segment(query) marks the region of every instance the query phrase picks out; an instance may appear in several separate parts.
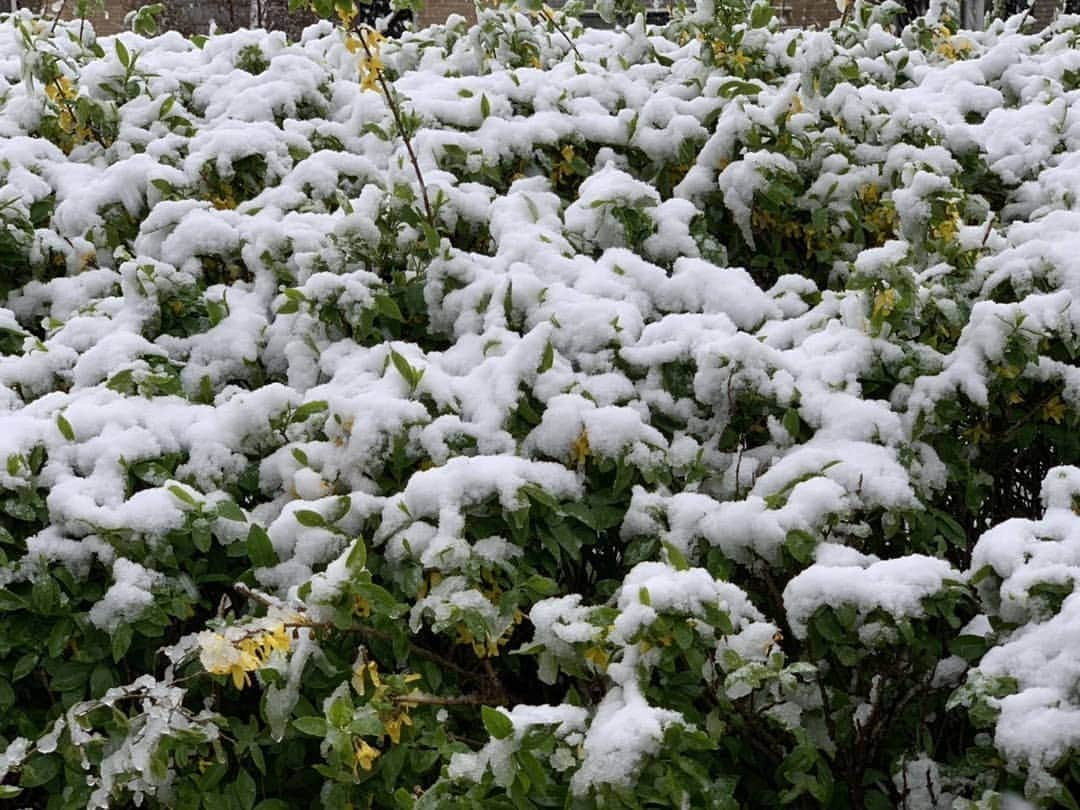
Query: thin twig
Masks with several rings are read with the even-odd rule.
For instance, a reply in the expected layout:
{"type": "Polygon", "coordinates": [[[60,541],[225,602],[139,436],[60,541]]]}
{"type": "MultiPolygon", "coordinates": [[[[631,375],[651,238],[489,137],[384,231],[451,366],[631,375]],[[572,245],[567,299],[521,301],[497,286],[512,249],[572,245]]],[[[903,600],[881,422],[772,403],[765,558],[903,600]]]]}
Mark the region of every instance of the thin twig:
{"type": "MultiPolygon", "coordinates": [[[[77,111],[60,82],[59,77],[53,80],[53,85],[57,90],[59,101],[65,108],[72,120],[72,124],[77,128],[79,124],[77,115],[77,111]]],[[[95,141],[105,150],[109,148],[101,134],[92,123],[88,123],[86,127],[95,141]]]]}
{"type": "MultiPolygon", "coordinates": [[[[328,623],[318,623],[301,617],[298,621],[282,622],[287,629],[322,629],[355,634],[368,638],[389,641],[394,639],[393,634],[367,625],[358,625],[343,631],[328,623]]],[[[481,677],[478,673],[465,669],[444,656],[410,641],[409,644],[411,651],[418,655],[432,661],[464,678],[477,679],[481,677]]],[[[272,598],[237,581],[231,588],[238,593],[266,607],[280,608],[284,606],[272,598]]],[[[302,614],[302,608],[291,608],[302,614]]]]}
{"type": "Polygon", "coordinates": [[[583,57],[570,37],[556,21],[553,14],[549,11],[547,7],[543,6],[540,13],[555,29],[566,41],[575,55],[578,61],[582,61],[583,57]]]}
{"type": "Polygon", "coordinates": [[[50,35],[52,35],[55,31],[61,16],[66,9],[67,0],[62,0],[61,4],[54,17],[50,29],[50,35]]]}
{"type": "MultiPolygon", "coordinates": [[[[425,216],[430,226],[436,230],[436,222],[421,168],[404,124],[398,104],[381,68],[377,68],[375,72],[378,83],[390,109],[398,132],[402,139],[417,179],[425,211],[425,216]]],[[[365,28],[363,24],[354,23],[354,28],[357,32],[359,41],[369,62],[373,61],[373,55],[365,36],[365,28]]]]}
{"type": "Polygon", "coordinates": [[[495,696],[485,696],[476,694],[456,696],[439,696],[416,692],[407,694],[390,696],[390,700],[400,704],[433,705],[443,706],[454,705],[507,705],[506,698],[495,696]]]}

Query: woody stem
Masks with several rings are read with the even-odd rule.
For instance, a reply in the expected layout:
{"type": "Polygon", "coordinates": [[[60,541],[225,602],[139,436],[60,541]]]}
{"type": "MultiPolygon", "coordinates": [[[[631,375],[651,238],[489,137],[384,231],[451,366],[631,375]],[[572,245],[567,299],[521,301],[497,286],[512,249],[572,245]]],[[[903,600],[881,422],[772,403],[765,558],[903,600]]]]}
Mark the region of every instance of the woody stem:
{"type": "MultiPolygon", "coordinates": [[[[403,141],[409,160],[416,176],[425,212],[425,218],[432,229],[436,229],[436,223],[423,174],[402,118],[399,106],[381,68],[377,68],[374,73],[393,116],[396,128],[403,141]]],[[[372,61],[373,55],[372,51],[366,40],[364,27],[361,25],[356,27],[358,38],[368,60],[372,61]]]]}

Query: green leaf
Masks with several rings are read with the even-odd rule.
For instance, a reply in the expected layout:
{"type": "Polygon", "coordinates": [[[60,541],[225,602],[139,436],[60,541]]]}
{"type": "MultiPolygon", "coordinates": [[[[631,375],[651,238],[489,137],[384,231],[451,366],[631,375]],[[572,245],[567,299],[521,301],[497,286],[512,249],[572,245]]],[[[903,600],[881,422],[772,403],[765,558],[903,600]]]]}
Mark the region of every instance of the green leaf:
{"type": "Polygon", "coordinates": [[[297,423],[305,421],[313,415],[324,412],[328,410],[328,403],[325,401],[314,401],[303,404],[292,413],[289,423],[297,423]]]}
{"type": "Polygon", "coordinates": [[[762,87],[754,83],[740,80],[731,80],[719,86],[717,92],[719,96],[730,99],[737,95],[755,95],[761,92],[762,87]]]}
{"type": "Polygon", "coordinates": [[[261,568],[274,566],[279,562],[279,558],[265,529],[254,523],[250,528],[246,541],[246,548],[249,559],[254,567],[261,568]]]}
{"type": "Polygon", "coordinates": [[[399,374],[409,385],[411,389],[415,389],[423,375],[423,371],[418,371],[411,366],[404,356],[391,348],[390,358],[395,368],[399,374]]]}
{"type": "Polygon", "coordinates": [[[117,663],[121,661],[129,648],[133,637],[133,627],[129,624],[120,624],[114,632],[111,639],[111,652],[113,661],[117,663]]]}
{"type": "Polygon", "coordinates": [[[668,542],[664,542],[663,545],[667,555],[669,565],[677,571],[685,571],[689,569],[689,564],[684,554],[675,546],[668,542]]]}
{"type": "Polygon", "coordinates": [[[752,28],[765,28],[774,17],[774,12],[770,3],[766,0],[758,0],[753,6],[751,10],[750,23],[752,28]]]}
{"type": "Polygon", "coordinates": [[[817,538],[808,532],[798,529],[792,529],[787,533],[784,543],[784,547],[795,561],[803,565],[807,565],[813,561],[815,551],[818,544],[817,538]]]}
{"type": "Polygon", "coordinates": [[[242,810],[251,810],[254,806],[257,793],[256,783],[251,775],[244,769],[240,769],[234,786],[235,794],[240,804],[242,810]]]}
{"type": "Polygon", "coordinates": [[[381,315],[397,322],[404,322],[405,319],[398,305],[393,298],[385,294],[375,296],[374,302],[376,311],[381,315]]]}
{"type": "Polygon", "coordinates": [[[37,654],[31,652],[25,654],[18,659],[13,667],[11,677],[12,682],[17,682],[31,673],[34,669],[37,663],[38,658],[37,654]]]}
{"type": "Polygon", "coordinates": [[[553,366],[555,354],[554,353],[554,345],[549,341],[546,345],[537,372],[541,374],[551,369],[553,366]]]}
{"type": "Polygon", "coordinates": [[[495,739],[500,740],[505,739],[513,733],[514,727],[512,722],[508,716],[494,708],[486,706],[482,706],[481,713],[483,724],[487,732],[495,739]]]}
{"type": "Polygon", "coordinates": [[[130,65],[131,61],[130,55],[126,47],[118,37],[114,42],[117,57],[123,67],[127,69],[130,65]]]}
{"type": "Polygon", "coordinates": [[[787,432],[793,439],[797,440],[800,432],[801,421],[797,409],[790,408],[786,410],[782,420],[782,425],[787,432]]]}
{"type": "Polygon", "coordinates": [[[20,787],[25,788],[31,788],[43,786],[60,774],[61,764],[59,757],[36,755],[25,764],[20,775],[20,787]]]}
{"type": "Polygon", "coordinates": [[[0,611],[7,612],[25,609],[29,606],[25,599],[6,589],[0,587],[0,611]]]}
{"type": "Polygon", "coordinates": [[[295,519],[303,526],[311,528],[317,528],[326,527],[326,522],[323,516],[318,512],[311,510],[297,510],[294,514],[295,519]]]}
{"type": "Polygon", "coordinates": [[[191,494],[181,487],[176,485],[171,485],[166,489],[175,497],[182,502],[193,507],[199,506],[196,500],[191,494]]]}
{"type": "Polygon", "coordinates": [[[484,119],[488,118],[491,114],[490,103],[485,93],[481,95],[480,108],[481,114],[484,119]]]}
{"type": "Polygon", "coordinates": [[[335,727],[339,729],[345,729],[353,719],[353,707],[351,701],[347,698],[339,698],[331,704],[328,713],[328,718],[330,723],[335,727]]]}
{"type": "Polygon", "coordinates": [[[968,635],[960,635],[950,641],[948,647],[951,653],[960,657],[973,664],[979,660],[992,645],[990,641],[980,636],[968,635]]]}
{"type": "Polygon", "coordinates": [[[61,414],[57,414],[56,421],[57,427],[64,438],[69,441],[75,441],[75,433],[69,421],[61,414]]]}
{"type": "Polygon", "coordinates": [[[346,565],[349,570],[354,573],[358,573],[365,569],[367,555],[366,546],[362,538],[356,538],[350,551],[346,561],[346,565]]]}
{"type": "Polygon", "coordinates": [[[216,505],[216,509],[218,516],[231,521],[238,522],[246,522],[247,519],[244,513],[234,501],[226,499],[221,501],[216,505]]]}
{"type": "Polygon", "coordinates": [[[293,726],[298,730],[305,734],[318,737],[325,737],[328,729],[326,721],[323,717],[316,716],[300,717],[293,721],[293,726]]]}

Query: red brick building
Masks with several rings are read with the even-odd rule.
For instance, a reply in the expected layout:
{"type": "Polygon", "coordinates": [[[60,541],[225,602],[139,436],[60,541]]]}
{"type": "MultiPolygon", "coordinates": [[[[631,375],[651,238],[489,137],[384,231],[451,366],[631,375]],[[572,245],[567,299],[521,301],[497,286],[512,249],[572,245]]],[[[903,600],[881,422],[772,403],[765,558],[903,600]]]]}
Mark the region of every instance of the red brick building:
{"type": "MultiPolygon", "coordinates": [[[[295,35],[309,20],[287,13],[288,0],[163,0],[166,10],[162,20],[164,26],[188,33],[205,33],[212,20],[219,30],[232,30],[242,27],[263,27],[287,30],[295,35]]],[[[824,24],[837,15],[835,0],[777,0],[778,8],[786,22],[792,25],[824,24]]],[[[114,33],[122,28],[125,14],[151,0],[104,0],[105,11],[93,16],[94,27],[101,34],[114,33]]],[[[440,22],[455,12],[472,19],[475,14],[473,0],[428,0],[418,22],[423,25],[440,22]]],[[[13,6],[40,9],[51,4],[50,0],[15,0],[13,6]]],[[[0,11],[9,4],[12,0],[0,0],[0,11]]],[[[68,9],[76,7],[74,0],[68,0],[68,9]]]]}
{"type": "MultiPolygon", "coordinates": [[[[159,0],[167,6],[162,21],[165,28],[173,28],[189,34],[206,32],[212,20],[219,30],[234,30],[241,27],[262,27],[285,30],[295,37],[312,18],[287,12],[288,0],[159,0]]],[[[825,25],[837,16],[836,0],[773,0],[779,15],[787,24],[795,26],[825,25]]],[[[469,19],[475,16],[473,0],[426,0],[425,8],[418,21],[422,25],[444,21],[452,13],[460,14],[469,19]]],[[[95,29],[100,33],[113,33],[121,29],[125,13],[152,0],[104,0],[105,12],[94,16],[95,29]]],[[[0,0],[0,10],[6,10],[5,6],[41,9],[51,5],[51,0],[0,0]]],[[[1050,19],[1054,0],[1036,0],[1035,16],[1039,19],[1050,19]]],[[[75,0],[68,0],[66,7],[75,8],[75,0]]]]}

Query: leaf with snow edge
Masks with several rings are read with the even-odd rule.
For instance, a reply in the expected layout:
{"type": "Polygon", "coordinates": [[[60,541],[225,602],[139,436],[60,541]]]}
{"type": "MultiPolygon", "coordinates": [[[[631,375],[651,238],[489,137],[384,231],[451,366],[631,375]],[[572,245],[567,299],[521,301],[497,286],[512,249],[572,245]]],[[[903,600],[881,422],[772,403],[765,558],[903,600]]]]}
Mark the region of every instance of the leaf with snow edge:
{"type": "Polygon", "coordinates": [[[128,68],[131,63],[131,57],[126,47],[120,38],[116,38],[114,41],[115,52],[120,63],[124,68],[128,68]]]}
{"type": "Polygon", "coordinates": [[[167,485],[167,490],[178,500],[187,505],[193,507],[201,506],[194,496],[185,488],[176,484],[167,485]]]}
{"type": "Polygon", "coordinates": [[[508,738],[513,733],[514,727],[512,720],[504,713],[497,709],[486,706],[481,706],[482,721],[486,731],[495,739],[500,740],[508,738]]]}
{"type": "Polygon", "coordinates": [[[309,528],[323,528],[327,527],[327,522],[323,515],[313,510],[302,509],[294,511],[293,516],[300,525],[309,528]]]}
{"type": "Polygon", "coordinates": [[[253,566],[262,568],[276,565],[279,561],[278,556],[265,529],[254,523],[250,528],[246,541],[246,548],[248,556],[253,566]]]}
{"type": "Polygon", "coordinates": [[[750,28],[766,28],[775,16],[771,3],[766,0],[757,0],[753,4],[750,11],[750,28]]]}
{"type": "Polygon", "coordinates": [[[346,560],[346,565],[349,570],[355,574],[365,570],[367,555],[366,546],[362,538],[356,538],[346,560]]]}
{"type": "Polygon", "coordinates": [[[406,358],[395,350],[391,349],[390,354],[390,358],[399,375],[407,382],[411,390],[415,390],[423,377],[425,369],[414,369],[406,358]]]}
{"type": "Polygon", "coordinates": [[[215,509],[218,516],[227,520],[235,522],[246,522],[247,518],[244,513],[236,503],[230,499],[224,499],[216,504],[215,509]]]}
{"type": "Polygon", "coordinates": [[[56,424],[59,431],[63,437],[69,441],[74,441],[76,437],[75,431],[69,422],[61,412],[56,418],[56,424]]]}
{"type": "Polygon", "coordinates": [[[302,423],[314,415],[328,411],[328,402],[319,400],[305,403],[300,406],[293,411],[289,419],[290,423],[302,423]]]}

